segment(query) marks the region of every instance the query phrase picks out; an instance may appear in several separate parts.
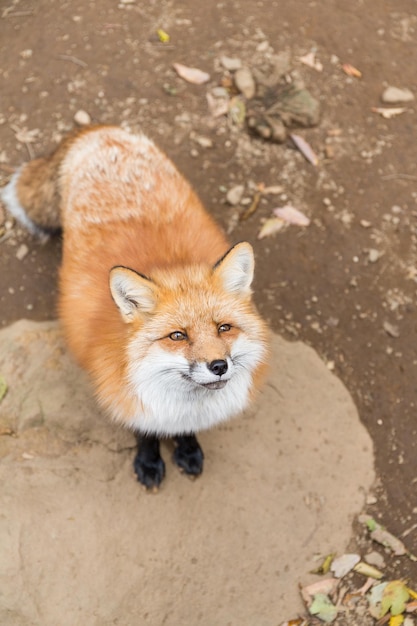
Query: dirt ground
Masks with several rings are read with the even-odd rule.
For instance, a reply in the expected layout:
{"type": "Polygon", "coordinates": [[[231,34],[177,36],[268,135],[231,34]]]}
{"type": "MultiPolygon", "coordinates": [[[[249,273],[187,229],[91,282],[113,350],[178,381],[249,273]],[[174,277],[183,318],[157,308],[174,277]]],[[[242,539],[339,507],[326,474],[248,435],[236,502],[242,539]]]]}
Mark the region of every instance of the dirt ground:
{"type": "MultiPolygon", "coordinates": [[[[415,0],[323,2],[240,1],[220,2],[106,0],[75,1],[3,0],[0,4],[0,185],[20,163],[55,146],[64,133],[74,126],[74,116],[79,109],[88,112],[93,122],[122,124],[134,130],[142,128],[161,145],[191,181],[207,207],[228,230],[233,241],[247,239],[253,243],[257,256],[256,297],[259,308],[275,332],[310,344],[345,383],[374,442],[378,481],[367,511],[403,540],[410,551],[417,552],[417,439],[416,434],[417,352],[415,306],[417,274],[417,178],[415,137],[416,101],[396,105],[406,110],[387,119],[371,108],[382,107],[381,94],[387,86],[407,88],[417,96],[417,17],[415,0]],[[317,167],[307,162],[289,139],[280,146],[253,136],[230,116],[212,117],[205,95],[215,87],[231,84],[231,72],[221,64],[221,57],[239,58],[248,67],[267,68],[273,54],[288,53],[288,76],[295,70],[321,105],[321,122],[313,128],[295,130],[312,146],[319,158],[317,167]],[[261,240],[257,234],[274,207],[292,204],[312,220],[307,227],[292,226],[261,240]],[[191,85],[179,78],[171,66],[176,61],[208,71],[211,80],[203,85],[191,85]],[[279,195],[264,194],[255,213],[243,222],[236,218],[251,203],[259,184],[283,187],[279,195]],[[240,206],[228,205],[225,192],[238,185],[245,186],[240,206]],[[323,66],[322,72],[306,66],[299,58],[312,50],[323,66]],[[347,62],[361,71],[362,77],[349,76],[341,68],[347,62]],[[158,28],[169,34],[169,42],[160,41],[158,28]]],[[[59,237],[41,246],[0,212],[0,319],[2,326],[24,317],[37,321],[55,318],[56,280],[60,254],[59,237]]],[[[386,554],[387,570],[392,578],[403,576],[417,583],[417,564],[405,557],[393,558],[386,554]]],[[[352,529],[352,545],[363,545],[362,528],[352,529]]]]}

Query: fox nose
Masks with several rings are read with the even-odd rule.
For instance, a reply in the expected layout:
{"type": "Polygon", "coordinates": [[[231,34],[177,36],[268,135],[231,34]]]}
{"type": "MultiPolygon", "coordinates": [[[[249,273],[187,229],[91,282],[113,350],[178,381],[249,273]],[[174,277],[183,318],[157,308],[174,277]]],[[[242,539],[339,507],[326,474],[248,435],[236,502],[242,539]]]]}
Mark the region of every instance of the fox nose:
{"type": "Polygon", "coordinates": [[[227,361],[222,359],[216,359],[207,365],[208,369],[214,374],[220,376],[226,373],[228,368],[227,361]]]}

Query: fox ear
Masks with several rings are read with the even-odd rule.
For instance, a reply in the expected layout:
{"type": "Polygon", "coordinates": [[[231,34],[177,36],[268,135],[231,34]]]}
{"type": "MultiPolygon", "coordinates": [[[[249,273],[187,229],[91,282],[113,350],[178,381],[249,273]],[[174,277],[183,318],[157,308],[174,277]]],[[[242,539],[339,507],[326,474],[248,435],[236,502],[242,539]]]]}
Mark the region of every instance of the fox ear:
{"type": "Polygon", "coordinates": [[[117,266],[110,271],[110,278],[109,278],[111,294],[125,322],[132,322],[137,315],[151,313],[154,309],[156,305],[156,286],[151,280],[128,268],[117,266]]]}
{"type": "Polygon", "coordinates": [[[253,250],[250,244],[246,242],[241,242],[230,249],[214,266],[214,275],[220,279],[223,288],[228,292],[241,295],[248,295],[251,293],[250,286],[253,280],[254,268],[254,259],[253,250]]]}

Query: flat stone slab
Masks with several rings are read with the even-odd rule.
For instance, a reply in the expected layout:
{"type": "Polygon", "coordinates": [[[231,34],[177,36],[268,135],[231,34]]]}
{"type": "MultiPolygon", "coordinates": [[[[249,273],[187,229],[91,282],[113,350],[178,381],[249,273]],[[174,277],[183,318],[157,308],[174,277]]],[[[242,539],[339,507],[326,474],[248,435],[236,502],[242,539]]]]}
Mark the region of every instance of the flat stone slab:
{"type": "Polygon", "coordinates": [[[364,505],[365,496],[374,479],[372,443],[344,386],[328,369],[312,349],[301,343],[289,343],[274,335],[272,367],[267,385],[250,411],[221,427],[199,435],[206,458],[203,476],[192,483],[169,460],[173,447],[168,443],[162,447],[168,474],[158,495],[146,494],[135,480],[132,467],[135,443],[133,435],[114,426],[99,412],[84,374],[75,366],[65,350],[57,323],[35,323],[22,320],[0,332],[0,372],[9,386],[0,406],[0,623],[15,626],[134,625],[201,626],[274,626],[303,610],[297,585],[312,581],[308,572],[317,566],[317,554],[344,553],[350,539],[352,520],[364,505]]]}

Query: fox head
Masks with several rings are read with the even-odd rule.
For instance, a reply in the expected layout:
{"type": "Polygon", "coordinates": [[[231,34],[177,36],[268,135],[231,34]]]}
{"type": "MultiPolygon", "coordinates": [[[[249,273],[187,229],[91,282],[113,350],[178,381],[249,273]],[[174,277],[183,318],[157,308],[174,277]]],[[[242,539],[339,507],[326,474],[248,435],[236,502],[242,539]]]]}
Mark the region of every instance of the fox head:
{"type": "Polygon", "coordinates": [[[251,301],[251,286],[254,270],[254,257],[250,244],[243,242],[230,249],[213,267],[204,264],[180,266],[155,270],[151,277],[146,277],[130,269],[117,266],[110,271],[110,291],[124,322],[129,325],[127,352],[127,374],[129,387],[136,396],[142,410],[139,417],[132,416],[133,425],[144,431],[162,435],[173,435],[201,430],[227,418],[245,408],[253,385],[253,378],[264,362],[266,354],[266,336],[265,327],[251,301]]]}

